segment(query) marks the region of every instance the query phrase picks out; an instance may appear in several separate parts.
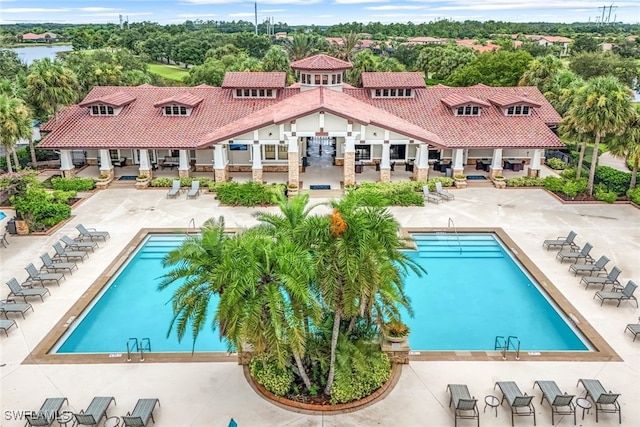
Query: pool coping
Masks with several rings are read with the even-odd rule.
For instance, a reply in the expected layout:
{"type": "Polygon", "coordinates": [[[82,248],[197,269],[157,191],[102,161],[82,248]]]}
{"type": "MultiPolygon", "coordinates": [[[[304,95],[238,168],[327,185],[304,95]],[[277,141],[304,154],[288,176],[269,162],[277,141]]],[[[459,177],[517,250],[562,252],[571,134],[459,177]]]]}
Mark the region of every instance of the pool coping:
{"type": "MultiPolygon", "coordinates": [[[[187,234],[194,229],[174,228],[142,228],[81,296],[25,358],[21,364],[91,364],[114,363],[173,363],[196,362],[239,362],[237,353],[220,352],[170,353],[151,352],[144,354],[144,362],[136,352],[128,362],[126,353],[102,353],[52,354],[48,353],[55,345],[76,319],[101,291],[111,278],[124,264],[130,256],[150,234],[187,234]]],[[[485,227],[479,228],[456,228],[457,233],[495,233],[522,265],[538,282],[549,296],[564,312],[574,322],[575,326],[591,344],[595,350],[576,352],[521,352],[519,361],[624,361],[533,262],[524,253],[502,228],[485,227]]],[[[494,361],[503,360],[501,351],[409,351],[409,361],[494,361]]],[[[402,236],[409,238],[411,233],[453,232],[451,229],[420,227],[403,227],[401,231],[402,236]]],[[[514,355],[510,351],[507,355],[507,360],[514,360],[514,355]]],[[[239,229],[228,229],[227,232],[237,232],[239,229]]]]}

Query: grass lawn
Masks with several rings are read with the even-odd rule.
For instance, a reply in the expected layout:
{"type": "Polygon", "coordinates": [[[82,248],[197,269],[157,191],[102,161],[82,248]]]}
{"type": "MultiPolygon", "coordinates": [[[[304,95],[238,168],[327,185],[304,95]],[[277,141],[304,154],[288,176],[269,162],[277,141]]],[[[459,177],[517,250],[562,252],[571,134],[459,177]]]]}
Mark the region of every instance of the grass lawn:
{"type": "Polygon", "coordinates": [[[149,71],[162,77],[166,79],[177,81],[181,81],[184,76],[188,74],[188,70],[180,66],[171,65],[154,62],[150,63],[147,63],[149,71]]]}

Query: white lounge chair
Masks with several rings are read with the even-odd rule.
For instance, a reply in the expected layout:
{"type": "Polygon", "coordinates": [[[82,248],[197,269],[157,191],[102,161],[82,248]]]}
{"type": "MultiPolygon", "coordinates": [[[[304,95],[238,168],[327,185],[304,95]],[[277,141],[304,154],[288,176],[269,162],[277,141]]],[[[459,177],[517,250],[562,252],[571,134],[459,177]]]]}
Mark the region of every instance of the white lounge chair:
{"type": "Polygon", "coordinates": [[[200,181],[196,180],[195,180],[191,182],[193,183],[192,184],[191,188],[187,194],[187,199],[192,198],[196,198],[199,196],[200,192],[200,181]]]}
{"type": "Polygon", "coordinates": [[[442,202],[442,197],[434,193],[430,192],[428,186],[423,186],[423,193],[424,199],[428,201],[428,202],[435,203],[437,204],[442,202]]]}
{"type": "Polygon", "coordinates": [[[80,234],[76,239],[82,241],[87,238],[92,241],[98,238],[105,240],[110,237],[109,232],[105,231],[98,231],[94,228],[87,228],[82,224],[77,224],[76,228],[80,234]]]}
{"type": "Polygon", "coordinates": [[[178,180],[174,179],[173,182],[172,187],[168,192],[166,196],[168,198],[176,198],[180,192],[181,186],[180,180],[178,180]]]}
{"type": "Polygon", "coordinates": [[[554,247],[560,247],[562,250],[565,246],[569,246],[574,249],[578,249],[578,245],[574,243],[574,240],[577,235],[574,231],[570,231],[570,233],[565,237],[560,236],[556,239],[545,240],[543,243],[543,247],[546,247],[548,250],[554,247]]]}
{"type": "Polygon", "coordinates": [[[454,200],[455,196],[451,193],[446,190],[443,189],[442,184],[441,182],[437,181],[435,184],[436,193],[444,199],[448,201],[450,200],[454,200]]]}

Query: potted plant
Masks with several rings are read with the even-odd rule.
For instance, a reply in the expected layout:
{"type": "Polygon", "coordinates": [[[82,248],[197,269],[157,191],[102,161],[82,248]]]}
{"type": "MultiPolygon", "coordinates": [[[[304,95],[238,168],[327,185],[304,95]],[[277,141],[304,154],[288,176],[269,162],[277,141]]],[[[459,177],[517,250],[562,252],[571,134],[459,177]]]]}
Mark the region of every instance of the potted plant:
{"type": "Polygon", "coordinates": [[[146,174],[142,174],[138,176],[137,176],[136,180],[139,182],[143,182],[149,180],[149,178],[146,174]]]}
{"type": "Polygon", "coordinates": [[[384,324],[383,331],[384,338],[388,341],[398,343],[406,341],[409,335],[410,329],[406,324],[399,320],[395,319],[384,324]]]}
{"type": "Polygon", "coordinates": [[[465,188],[467,187],[467,183],[466,176],[463,174],[458,173],[454,175],[454,185],[458,188],[465,188]]]}
{"type": "Polygon", "coordinates": [[[495,187],[498,188],[506,188],[506,181],[504,177],[504,176],[499,175],[495,175],[492,179],[495,187]]]}
{"type": "Polygon", "coordinates": [[[101,173],[98,177],[97,181],[100,182],[104,182],[109,180],[109,176],[107,174],[103,173],[101,173]]]}
{"type": "Polygon", "coordinates": [[[289,183],[287,189],[287,194],[290,195],[297,195],[298,193],[298,185],[294,183],[289,183]]]}

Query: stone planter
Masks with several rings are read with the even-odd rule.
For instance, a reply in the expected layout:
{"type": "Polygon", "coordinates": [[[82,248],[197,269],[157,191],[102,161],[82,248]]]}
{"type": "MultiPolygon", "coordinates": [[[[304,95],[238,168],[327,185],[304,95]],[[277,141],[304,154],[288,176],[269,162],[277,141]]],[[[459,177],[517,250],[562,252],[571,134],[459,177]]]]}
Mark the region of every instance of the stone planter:
{"type": "Polygon", "coordinates": [[[16,234],[21,235],[25,235],[29,234],[29,228],[27,222],[23,220],[16,220],[15,222],[16,230],[16,234]]]}
{"type": "Polygon", "coordinates": [[[467,180],[465,179],[456,179],[458,178],[454,179],[454,184],[456,188],[467,188],[467,180]]]}
{"type": "Polygon", "coordinates": [[[501,189],[502,189],[506,188],[506,180],[503,178],[495,178],[494,176],[493,181],[493,183],[496,188],[501,189]]]}
{"type": "Polygon", "coordinates": [[[136,189],[142,189],[146,188],[150,185],[150,181],[147,177],[147,179],[136,179],[136,181],[135,185],[136,189]]]}
{"type": "Polygon", "coordinates": [[[403,343],[407,341],[408,341],[408,335],[403,337],[396,337],[390,336],[386,334],[383,334],[383,339],[389,342],[394,343],[403,343]]]}

